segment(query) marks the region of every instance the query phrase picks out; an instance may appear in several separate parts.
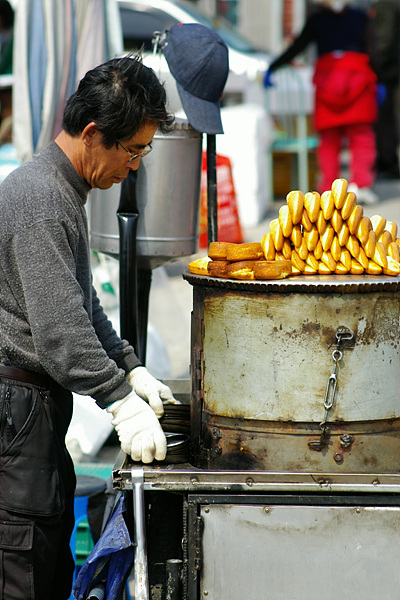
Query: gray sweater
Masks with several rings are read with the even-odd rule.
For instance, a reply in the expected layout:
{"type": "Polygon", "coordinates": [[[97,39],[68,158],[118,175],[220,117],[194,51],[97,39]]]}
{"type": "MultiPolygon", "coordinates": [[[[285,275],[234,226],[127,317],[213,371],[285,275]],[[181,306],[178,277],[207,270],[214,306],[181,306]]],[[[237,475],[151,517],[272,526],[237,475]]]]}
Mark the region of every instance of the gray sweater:
{"type": "Polygon", "coordinates": [[[44,150],[10,174],[0,186],[0,363],[49,375],[63,387],[79,394],[92,396],[102,408],[123,397],[132,390],[124,378],[125,373],[140,364],[131,345],[120,339],[104,313],[92,284],[87,219],[84,207],[90,187],[77,173],[67,157],[55,142],[51,142],[44,150]]]}

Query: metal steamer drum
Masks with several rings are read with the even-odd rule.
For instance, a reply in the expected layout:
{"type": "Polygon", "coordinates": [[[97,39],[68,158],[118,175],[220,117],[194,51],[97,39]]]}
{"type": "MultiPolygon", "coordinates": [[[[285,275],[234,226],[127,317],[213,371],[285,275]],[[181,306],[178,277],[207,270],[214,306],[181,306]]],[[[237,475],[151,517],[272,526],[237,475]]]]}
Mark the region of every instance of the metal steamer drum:
{"type": "Polygon", "coordinates": [[[193,287],[192,340],[192,366],[191,463],[197,467],[216,470],[254,470],[327,473],[398,473],[400,466],[400,277],[347,276],[300,276],[277,281],[234,281],[198,276],[185,272],[184,277],[193,287]]]}

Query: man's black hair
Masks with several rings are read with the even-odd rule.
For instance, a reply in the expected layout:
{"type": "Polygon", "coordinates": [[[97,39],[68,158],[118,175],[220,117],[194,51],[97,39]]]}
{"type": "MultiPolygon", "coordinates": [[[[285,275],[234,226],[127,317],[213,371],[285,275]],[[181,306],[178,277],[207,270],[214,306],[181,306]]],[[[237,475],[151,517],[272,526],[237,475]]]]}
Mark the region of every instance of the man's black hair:
{"type": "Polygon", "coordinates": [[[0,0],[0,17],[3,29],[9,29],[13,27],[14,21],[14,11],[8,0],[0,0]]]}
{"type": "Polygon", "coordinates": [[[99,131],[103,134],[105,147],[109,148],[119,141],[131,139],[147,121],[158,123],[158,129],[163,133],[170,132],[174,118],[166,109],[166,93],[163,86],[152,69],[143,65],[140,55],[112,59],[87,72],[80,82],[77,91],[71,96],[66,105],[63,117],[63,128],[70,136],[76,136],[92,121],[96,123],[99,131]]]}

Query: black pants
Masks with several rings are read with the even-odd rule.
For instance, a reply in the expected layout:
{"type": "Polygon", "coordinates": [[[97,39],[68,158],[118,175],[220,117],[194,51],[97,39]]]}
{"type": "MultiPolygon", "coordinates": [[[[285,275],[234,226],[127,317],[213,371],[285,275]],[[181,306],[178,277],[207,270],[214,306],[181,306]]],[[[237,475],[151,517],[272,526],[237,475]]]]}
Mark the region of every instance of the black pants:
{"type": "Polygon", "coordinates": [[[396,105],[398,88],[398,84],[388,84],[386,98],[379,108],[378,122],[375,125],[376,133],[377,155],[377,171],[395,179],[399,178],[400,174],[398,148],[399,142],[399,126],[397,118],[397,109],[396,105]]]}
{"type": "Polygon", "coordinates": [[[65,446],[65,437],[72,414],[72,394],[51,382],[49,390],[33,385],[2,377],[0,381],[0,600],[67,600],[70,595],[74,565],[69,546],[69,541],[74,523],[73,506],[74,502],[75,478],[73,464],[65,446]]]}

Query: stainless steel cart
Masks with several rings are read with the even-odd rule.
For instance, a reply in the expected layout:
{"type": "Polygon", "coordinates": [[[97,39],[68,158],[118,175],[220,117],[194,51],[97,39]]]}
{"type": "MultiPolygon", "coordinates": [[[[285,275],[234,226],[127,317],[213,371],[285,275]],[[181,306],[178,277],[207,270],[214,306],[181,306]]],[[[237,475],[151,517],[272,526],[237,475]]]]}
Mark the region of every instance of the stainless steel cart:
{"type": "MultiPolygon", "coordinates": [[[[398,597],[400,589],[400,475],[329,473],[325,474],[252,471],[214,471],[197,469],[188,464],[137,467],[121,452],[115,465],[113,473],[114,486],[121,490],[132,491],[132,477],[142,476],[144,489],[155,494],[172,493],[182,497],[182,555],[169,557],[182,559],[182,591],[179,597],[183,600],[261,600],[334,600],[338,597],[393,600],[398,597]]],[[[163,598],[162,592],[150,581],[151,598],[163,598]]]]}

